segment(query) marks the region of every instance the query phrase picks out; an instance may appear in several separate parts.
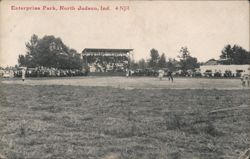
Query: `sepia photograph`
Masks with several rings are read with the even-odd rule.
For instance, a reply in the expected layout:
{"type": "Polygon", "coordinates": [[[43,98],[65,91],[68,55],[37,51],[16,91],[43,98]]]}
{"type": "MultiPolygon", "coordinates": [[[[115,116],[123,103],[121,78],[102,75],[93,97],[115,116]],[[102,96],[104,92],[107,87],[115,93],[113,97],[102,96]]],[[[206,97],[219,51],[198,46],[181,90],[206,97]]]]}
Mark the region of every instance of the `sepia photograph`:
{"type": "Polygon", "coordinates": [[[0,0],[0,159],[250,159],[250,37],[250,2],[246,0],[170,0],[166,1],[142,0],[135,1],[129,0],[118,1],[108,0],[99,1],[71,0],[0,0]]]}

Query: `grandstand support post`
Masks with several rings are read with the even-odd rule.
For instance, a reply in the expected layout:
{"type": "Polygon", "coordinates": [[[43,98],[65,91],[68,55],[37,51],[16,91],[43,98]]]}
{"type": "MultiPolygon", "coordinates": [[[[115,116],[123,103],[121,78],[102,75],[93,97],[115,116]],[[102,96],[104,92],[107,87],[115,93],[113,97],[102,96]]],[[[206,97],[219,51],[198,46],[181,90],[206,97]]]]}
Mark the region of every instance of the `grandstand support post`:
{"type": "Polygon", "coordinates": [[[128,60],[128,64],[127,69],[130,69],[130,51],[127,56],[128,60]]]}
{"type": "Polygon", "coordinates": [[[87,65],[87,55],[85,55],[85,68],[87,65]]]}
{"type": "Polygon", "coordinates": [[[133,54],[133,50],[129,52],[128,55],[128,69],[131,69],[131,61],[133,61],[133,57],[134,59],[133,54]]]}
{"type": "Polygon", "coordinates": [[[248,75],[250,75],[250,64],[248,70],[248,75]]]}
{"type": "Polygon", "coordinates": [[[134,53],[132,49],[131,53],[131,57],[133,61],[134,59],[134,53]]]}
{"type": "Polygon", "coordinates": [[[88,65],[87,54],[85,54],[85,71],[89,72],[88,71],[88,65]]]}

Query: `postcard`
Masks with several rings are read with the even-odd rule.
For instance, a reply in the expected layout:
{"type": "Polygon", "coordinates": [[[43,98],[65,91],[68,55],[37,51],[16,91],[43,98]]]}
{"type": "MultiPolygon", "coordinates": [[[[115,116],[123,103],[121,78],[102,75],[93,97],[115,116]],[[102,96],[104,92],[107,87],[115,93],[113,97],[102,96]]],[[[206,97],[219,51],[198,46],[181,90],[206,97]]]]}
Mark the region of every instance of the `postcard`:
{"type": "Polygon", "coordinates": [[[98,1],[68,0],[1,0],[0,5],[0,159],[11,159],[15,158],[30,159],[65,159],[69,158],[94,159],[210,159],[222,158],[248,159],[250,154],[249,144],[250,140],[249,118],[250,114],[250,80],[249,1],[209,1],[190,0],[150,1],[98,1]]]}

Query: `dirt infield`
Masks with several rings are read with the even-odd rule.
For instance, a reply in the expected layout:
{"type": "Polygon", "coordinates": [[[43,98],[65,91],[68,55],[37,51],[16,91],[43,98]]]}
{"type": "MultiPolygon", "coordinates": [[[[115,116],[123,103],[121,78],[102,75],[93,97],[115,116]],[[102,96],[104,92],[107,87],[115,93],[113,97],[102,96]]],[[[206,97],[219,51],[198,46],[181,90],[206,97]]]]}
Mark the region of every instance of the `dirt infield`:
{"type": "Polygon", "coordinates": [[[20,79],[12,80],[6,80],[2,81],[3,83],[10,84],[38,85],[61,85],[84,86],[105,86],[117,88],[134,89],[132,88],[147,89],[218,89],[222,90],[249,89],[249,87],[242,87],[240,79],[219,79],[197,78],[175,78],[173,83],[165,78],[161,81],[157,78],[147,77],[132,77],[128,78],[124,77],[79,77],[77,78],[52,78],[28,79],[23,83],[20,79]]]}

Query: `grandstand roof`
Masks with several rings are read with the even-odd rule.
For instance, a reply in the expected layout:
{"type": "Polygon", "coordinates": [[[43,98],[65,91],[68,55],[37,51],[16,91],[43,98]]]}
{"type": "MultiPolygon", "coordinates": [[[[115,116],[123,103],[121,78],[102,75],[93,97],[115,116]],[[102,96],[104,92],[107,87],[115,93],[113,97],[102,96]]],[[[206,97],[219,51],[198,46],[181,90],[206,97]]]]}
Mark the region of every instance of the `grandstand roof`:
{"type": "Polygon", "coordinates": [[[87,52],[110,52],[115,53],[115,52],[119,53],[123,52],[126,53],[134,50],[132,49],[114,49],[100,48],[85,48],[82,52],[82,53],[87,52]]]}

